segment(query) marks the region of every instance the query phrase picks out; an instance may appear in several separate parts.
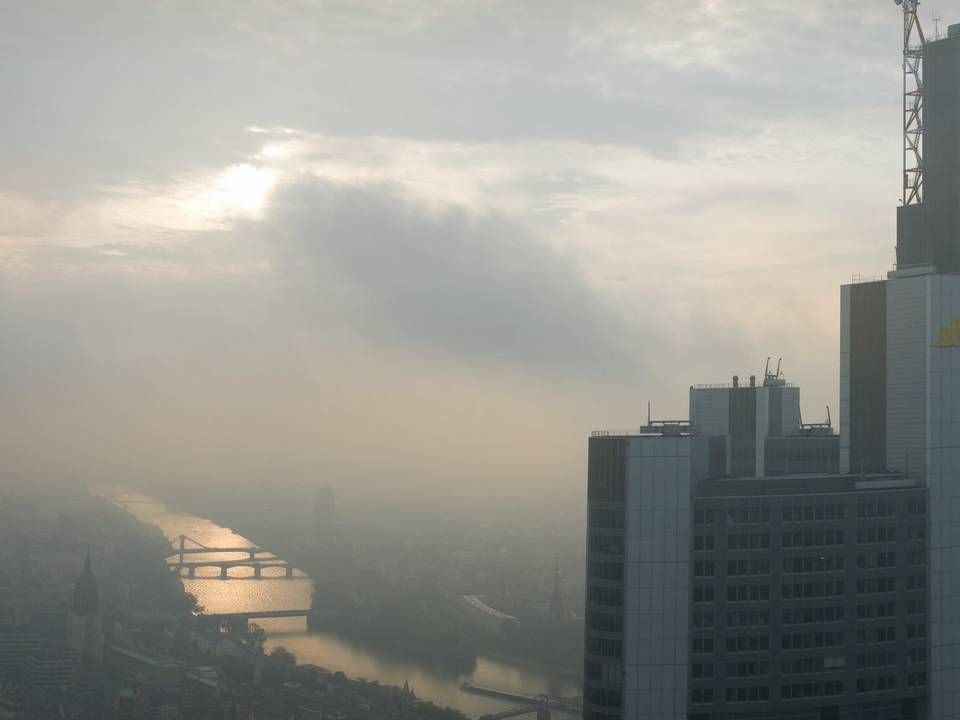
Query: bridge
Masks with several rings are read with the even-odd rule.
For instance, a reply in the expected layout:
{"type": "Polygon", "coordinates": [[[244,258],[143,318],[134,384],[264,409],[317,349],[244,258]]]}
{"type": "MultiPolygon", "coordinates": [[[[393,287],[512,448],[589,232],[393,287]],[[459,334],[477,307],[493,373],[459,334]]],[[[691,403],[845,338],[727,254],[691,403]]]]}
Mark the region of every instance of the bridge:
{"type": "Polygon", "coordinates": [[[167,560],[174,559],[167,564],[180,575],[186,570],[188,578],[195,578],[197,568],[212,568],[219,569],[219,579],[230,579],[229,569],[237,567],[244,567],[254,569],[253,579],[264,578],[263,569],[280,568],[284,570],[283,575],[267,575],[270,579],[283,578],[295,578],[294,571],[299,569],[290,563],[274,556],[271,552],[255,546],[239,547],[209,547],[193,539],[181,534],[174,552],[167,560]],[[227,559],[206,558],[193,560],[187,560],[190,555],[239,554],[246,557],[227,559]]]}
{"type": "Polygon", "coordinates": [[[479,720],[504,720],[536,712],[537,720],[550,720],[552,710],[578,714],[582,712],[582,699],[578,697],[559,697],[543,694],[535,695],[497,689],[469,683],[462,683],[461,690],[468,692],[520,703],[514,707],[496,713],[483,715],[479,720]]]}
{"type": "Polygon", "coordinates": [[[290,610],[258,611],[227,613],[214,613],[201,615],[199,619],[224,622],[243,620],[278,618],[301,617],[307,617],[311,611],[310,609],[294,609],[290,610]]]}

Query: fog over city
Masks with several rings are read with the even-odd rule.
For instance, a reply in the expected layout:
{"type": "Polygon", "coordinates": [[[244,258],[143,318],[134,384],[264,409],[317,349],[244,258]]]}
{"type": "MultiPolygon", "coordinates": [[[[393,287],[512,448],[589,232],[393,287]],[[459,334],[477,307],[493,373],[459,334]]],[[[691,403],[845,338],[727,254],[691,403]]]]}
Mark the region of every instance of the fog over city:
{"type": "Polygon", "coordinates": [[[803,420],[818,420],[837,403],[837,286],[855,272],[880,275],[893,263],[899,158],[900,27],[888,3],[760,0],[479,2],[428,1],[25,3],[0,5],[0,394],[4,483],[118,483],[130,488],[329,484],[347,495],[377,493],[442,507],[465,502],[558,503],[581,512],[589,430],[642,425],[649,400],[657,417],[687,417],[686,384],[761,373],[766,356],[783,357],[787,379],[804,384],[803,420]]]}

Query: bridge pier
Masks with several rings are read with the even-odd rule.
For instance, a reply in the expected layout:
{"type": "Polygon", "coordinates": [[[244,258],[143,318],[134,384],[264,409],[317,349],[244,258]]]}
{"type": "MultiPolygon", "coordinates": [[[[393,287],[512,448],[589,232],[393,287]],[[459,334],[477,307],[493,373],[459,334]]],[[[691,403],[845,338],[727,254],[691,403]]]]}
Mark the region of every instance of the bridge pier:
{"type": "Polygon", "coordinates": [[[255,566],[254,569],[254,577],[258,579],[262,578],[262,567],[260,566],[255,566]]]}
{"type": "Polygon", "coordinates": [[[194,567],[189,567],[188,570],[188,578],[194,578],[195,576],[195,572],[196,568],[194,567]]]}
{"type": "Polygon", "coordinates": [[[293,566],[288,564],[286,567],[286,577],[288,578],[292,578],[294,569],[293,566]]]}
{"type": "Polygon", "coordinates": [[[228,572],[228,565],[222,565],[221,567],[220,578],[222,579],[226,579],[229,577],[228,572]]]}

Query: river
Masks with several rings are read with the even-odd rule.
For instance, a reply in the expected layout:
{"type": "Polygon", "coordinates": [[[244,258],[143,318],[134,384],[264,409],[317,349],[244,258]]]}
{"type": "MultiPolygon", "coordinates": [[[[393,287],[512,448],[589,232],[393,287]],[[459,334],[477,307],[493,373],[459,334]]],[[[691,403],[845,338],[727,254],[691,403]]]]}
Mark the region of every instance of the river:
{"type": "MultiPolygon", "coordinates": [[[[330,632],[308,632],[303,618],[277,618],[257,621],[267,633],[267,651],[280,645],[294,653],[299,662],[315,664],[333,671],[343,671],[348,677],[401,686],[407,681],[419,698],[457,709],[471,716],[497,712],[511,707],[514,703],[465,692],[459,687],[465,682],[531,694],[547,693],[552,695],[571,696],[580,694],[576,678],[497,658],[479,656],[473,672],[449,672],[359,646],[330,632]]],[[[232,567],[230,579],[221,579],[216,568],[197,569],[198,578],[182,578],[185,589],[196,596],[207,612],[217,613],[308,608],[311,602],[313,581],[298,571],[295,578],[252,578],[253,569],[232,567]]],[[[208,547],[251,547],[253,543],[233,531],[201,517],[172,511],[153,499],[140,495],[125,494],[112,499],[140,520],[157,526],[172,543],[182,534],[208,547]]],[[[554,711],[554,717],[572,717],[554,711]]]]}

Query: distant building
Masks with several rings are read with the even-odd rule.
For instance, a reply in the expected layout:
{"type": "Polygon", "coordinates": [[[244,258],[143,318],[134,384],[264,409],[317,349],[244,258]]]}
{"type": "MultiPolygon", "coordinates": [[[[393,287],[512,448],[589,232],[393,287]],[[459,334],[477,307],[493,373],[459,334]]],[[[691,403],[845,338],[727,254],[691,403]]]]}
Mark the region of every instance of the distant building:
{"type": "Polygon", "coordinates": [[[71,605],[68,614],[67,625],[68,635],[67,639],[68,645],[78,651],[85,660],[94,660],[97,664],[102,663],[104,655],[104,643],[103,623],[98,584],[92,571],[90,555],[88,551],[85,561],[84,570],[76,581],[71,605]]]}
{"type": "Polygon", "coordinates": [[[2,625],[0,629],[0,678],[7,679],[15,679],[20,677],[28,656],[38,651],[41,645],[41,641],[38,635],[26,627],[15,625],[2,625]]]}
{"type": "Polygon", "coordinates": [[[80,676],[81,666],[81,655],[75,648],[64,646],[46,646],[32,654],[27,658],[24,670],[24,682],[32,690],[39,693],[45,693],[63,688],[74,688],[80,676]]]}
{"type": "Polygon", "coordinates": [[[328,486],[324,486],[317,491],[315,498],[313,520],[313,526],[314,536],[317,538],[328,536],[334,533],[336,524],[335,495],[334,490],[328,486]]]}

